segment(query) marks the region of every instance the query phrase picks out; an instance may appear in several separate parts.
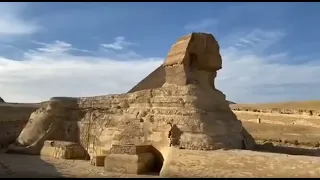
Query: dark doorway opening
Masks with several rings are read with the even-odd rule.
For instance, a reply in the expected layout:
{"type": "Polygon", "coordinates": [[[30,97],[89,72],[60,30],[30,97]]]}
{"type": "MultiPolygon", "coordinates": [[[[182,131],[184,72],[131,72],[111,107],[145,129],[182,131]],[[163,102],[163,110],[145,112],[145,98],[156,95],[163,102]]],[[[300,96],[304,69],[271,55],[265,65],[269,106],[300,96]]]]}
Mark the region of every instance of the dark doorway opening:
{"type": "Polygon", "coordinates": [[[151,146],[151,153],[154,155],[155,159],[154,163],[152,168],[148,174],[155,175],[159,175],[163,165],[164,159],[162,155],[155,147],[151,146]]]}

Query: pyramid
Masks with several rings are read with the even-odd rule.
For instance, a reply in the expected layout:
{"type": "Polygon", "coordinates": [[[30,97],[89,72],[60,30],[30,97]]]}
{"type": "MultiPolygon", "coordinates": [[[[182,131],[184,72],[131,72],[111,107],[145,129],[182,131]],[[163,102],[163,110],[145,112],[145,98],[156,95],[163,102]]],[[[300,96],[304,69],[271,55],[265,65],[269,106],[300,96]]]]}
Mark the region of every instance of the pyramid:
{"type": "Polygon", "coordinates": [[[161,65],[151,73],[145,78],[136,85],[131,89],[127,92],[130,93],[146,89],[150,89],[157,88],[161,87],[165,82],[165,73],[163,65],[161,65]]]}

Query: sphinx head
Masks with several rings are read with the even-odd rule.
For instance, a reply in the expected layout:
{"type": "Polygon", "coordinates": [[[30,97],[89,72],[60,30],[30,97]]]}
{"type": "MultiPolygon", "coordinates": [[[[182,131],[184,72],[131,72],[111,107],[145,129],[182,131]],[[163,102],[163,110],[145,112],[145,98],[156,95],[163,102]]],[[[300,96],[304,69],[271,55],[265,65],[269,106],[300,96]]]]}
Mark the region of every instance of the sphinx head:
{"type": "Polygon", "coordinates": [[[163,65],[166,71],[166,82],[175,84],[180,85],[184,85],[193,83],[197,82],[202,84],[206,84],[210,85],[214,87],[214,79],[218,70],[222,68],[222,61],[221,56],[219,50],[219,45],[213,35],[205,33],[192,33],[188,35],[181,37],[171,48],[165,61],[163,65]]]}

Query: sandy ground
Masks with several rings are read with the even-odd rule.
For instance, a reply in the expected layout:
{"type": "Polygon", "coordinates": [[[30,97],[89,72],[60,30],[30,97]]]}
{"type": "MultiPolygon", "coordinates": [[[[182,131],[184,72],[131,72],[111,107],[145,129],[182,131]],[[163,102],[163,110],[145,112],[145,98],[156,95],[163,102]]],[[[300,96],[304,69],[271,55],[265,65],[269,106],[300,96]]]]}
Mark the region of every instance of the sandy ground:
{"type": "Polygon", "coordinates": [[[105,172],[103,167],[97,167],[90,165],[89,161],[75,160],[69,160],[55,159],[47,157],[11,154],[0,153],[0,178],[8,177],[6,178],[27,177],[39,178],[42,177],[62,177],[87,178],[91,177],[93,178],[114,177],[118,178],[123,177],[123,178],[128,177],[143,178],[160,177],[153,175],[136,175],[124,174],[105,172]]]}
{"type": "Polygon", "coordinates": [[[311,101],[301,101],[283,102],[268,103],[254,104],[233,104],[229,106],[233,109],[236,108],[240,108],[249,107],[259,109],[269,109],[273,108],[284,109],[302,109],[315,110],[319,110],[320,108],[320,100],[315,100],[311,101]]]}
{"type": "MultiPolygon", "coordinates": [[[[316,114],[320,111],[320,100],[315,100],[313,101],[305,101],[283,102],[274,103],[252,104],[234,104],[230,105],[231,109],[252,109],[249,111],[235,111],[235,113],[240,120],[242,121],[243,125],[256,141],[269,142],[283,146],[292,145],[296,146],[298,148],[320,148],[320,135],[319,131],[320,125],[320,115],[316,114]],[[253,112],[252,110],[263,110],[270,109],[268,110],[275,109],[276,113],[264,112],[253,112]],[[311,116],[308,112],[309,111],[297,113],[298,110],[312,110],[317,112],[311,116]],[[289,110],[282,113],[276,111],[280,110],[289,110]],[[257,123],[258,116],[262,122],[257,123]],[[288,112],[290,114],[285,114],[288,112]]],[[[314,151],[314,152],[319,154],[319,152],[314,151]]]]}
{"type": "Polygon", "coordinates": [[[228,178],[253,177],[257,178],[266,177],[273,177],[271,178],[283,177],[287,178],[292,177],[305,177],[303,178],[312,177],[320,177],[320,170],[319,166],[320,162],[320,157],[302,156],[262,152],[243,150],[231,150],[201,151],[174,149],[173,148],[167,159],[170,159],[163,168],[161,175],[169,177],[177,177],[181,178],[186,177],[219,177],[228,178]]]}
{"type": "MultiPolygon", "coordinates": [[[[87,161],[80,161],[55,159],[47,157],[31,156],[26,155],[6,154],[0,152],[0,178],[7,177],[33,177],[37,178],[42,177],[126,177],[144,178],[155,177],[160,177],[153,175],[134,175],[105,172],[103,167],[97,167],[93,166],[87,161]]],[[[301,126],[270,124],[258,124],[251,122],[244,122],[244,125],[249,132],[258,140],[277,140],[288,141],[298,140],[298,142],[306,142],[306,145],[314,146],[313,143],[319,141],[319,136],[313,135],[318,133],[318,128],[309,128],[301,126]],[[280,134],[273,132],[281,132],[280,134]]],[[[249,159],[247,154],[240,155],[243,151],[239,154],[221,154],[213,153],[205,159],[202,162],[208,161],[216,162],[216,165],[210,165],[209,169],[223,168],[223,165],[228,158],[233,158],[238,159],[239,157],[248,162],[251,160],[259,165],[268,162],[267,164],[271,164],[276,158],[277,162],[281,162],[278,167],[284,167],[286,163],[290,164],[287,155],[281,154],[268,153],[271,156],[264,156],[266,153],[260,154],[249,159]],[[273,157],[271,159],[267,157],[273,157]]],[[[320,170],[316,164],[320,164],[320,157],[313,157],[316,156],[320,156],[319,147],[310,150],[303,147],[299,147],[294,147],[279,148],[275,151],[289,154],[293,154],[308,155],[310,156],[293,156],[291,162],[296,161],[307,162],[304,166],[310,165],[308,172],[302,176],[320,177],[320,170]]],[[[304,102],[288,102],[280,103],[258,104],[239,104],[231,105],[231,108],[250,107],[258,109],[264,108],[295,109],[307,109],[320,110],[320,101],[306,101],[304,102]]],[[[33,104],[15,104],[13,103],[9,106],[38,106],[33,104]]],[[[235,171],[233,169],[234,177],[239,177],[240,168],[235,171]]],[[[193,152],[181,155],[182,160],[186,155],[191,156],[193,152]]],[[[301,167],[293,168],[292,173],[293,172],[301,167]]],[[[216,177],[221,177],[222,175],[215,174],[216,177]]],[[[250,171],[255,177],[259,176],[250,171]]],[[[249,167],[249,165],[245,163],[244,167],[249,167]]],[[[178,160],[180,157],[174,157],[178,160]]],[[[249,154],[254,155],[251,151],[249,154]]],[[[181,170],[177,169],[177,173],[181,170]]],[[[194,170],[191,167],[190,171],[194,170]]],[[[194,164],[200,163],[199,161],[194,164]]]]}
{"type": "MultiPolygon", "coordinates": [[[[173,149],[171,157],[171,161],[167,164],[164,176],[173,177],[320,177],[320,157],[302,156],[295,156],[283,154],[268,153],[242,150],[232,150],[226,151],[222,150],[212,151],[197,151],[173,149]]],[[[109,177],[122,178],[159,178],[159,176],[153,175],[146,175],[124,174],[105,172],[103,167],[96,167],[89,164],[89,161],[75,160],[66,160],[35,156],[11,154],[0,153],[0,178],[11,178],[22,177],[37,178],[62,177],[85,178],[105,178],[109,177]]]]}
{"type": "MultiPolygon", "coordinates": [[[[320,177],[320,157],[304,156],[295,156],[284,154],[271,153],[241,150],[230,150],[226,151],[222,150],[212,151],[197,151],[172,149],[171,161],[167,165],[167,174],[162,174],[171,177],[320,177]]],[[[79,160],[67,160],[36,156],[11,154],[0,153],[0,178],[12,178],[21,177],[38,178],[42,177],[46,178],[53,177],[93,178],[104,178],[108,177],[123,178],[160,178],[156,175],[141,175],[113,173],[104,171],[103,167],[97,167],[90,165],[89,161],[79,160]]]]}

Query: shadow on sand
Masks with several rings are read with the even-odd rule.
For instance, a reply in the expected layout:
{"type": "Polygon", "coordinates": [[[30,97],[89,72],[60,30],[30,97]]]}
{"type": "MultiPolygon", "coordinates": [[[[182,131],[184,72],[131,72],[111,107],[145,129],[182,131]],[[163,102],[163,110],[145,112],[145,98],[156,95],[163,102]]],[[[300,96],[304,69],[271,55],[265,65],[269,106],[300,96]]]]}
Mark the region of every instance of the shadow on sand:
{"type": "Polygon", "coordinates": [[[0,178],[61,178],[63,177],[61,173],[57,171],[56,167],[48,162],[44,161],[40,156],[26,155],[10,154],[4,153],[0,153],[0,178]]]}
{"type": "Polygon", "coordinates": [[[320,156],[320,150],[318,149],[310,149],[299,147],[289,147],[273,145],[272,143],[266,143],[264,144],[257,144],[254,150],[255,151],[265,152],[276,153],[292,155],[296,155],[313,156],[320,156]]]}
{"type": "MultiPolygon", "coordinates": [[[[49,177],[66,177],[61,174],[54,165],[49,162],[56,159],[41,157],[40,152],[44,144],[44,140],[59,140],[80,143],[80,130],[78,126],[78,122],[84,115],[83,111],[78,113],[69,113],[64,117],[54,122],[54,128],[46,132],[44,132],[43,137],[33,137],[37,142],[36,144],[29,146],[24,146],[19,144],[16,140],[23,129],[27,128],[29,132],[33,131],[41,124],[33,124],[33,121],[28,121],[23,125],[19,125],[20,128],[14,127],[10,129],[11,136],[4,139],[6,143],[2,145],[10,145],[8,149],[2,149],[3,153],[0,152],[0,177],[33,177],[37,178],[42,177],[46,178],[49,177]],[[68,117],[72,114],[77,117],[68,117]],[[13,134],[12,132],[14,128],[15,132],[13,134]],[[26,125],[30,122],[29,126],[26,125]],[[69,121],[64,121],[67,120],[72,119],[69,121]]],[[[74,107],[77,109],[77,99],[73,98],[62,98],[61,97],[62,101],[66,101],[67,105],[74,107]]],[[[52,121],[52,119],[42,119],[45,121],[52,121]]],[[[61,99],[57,97],[58,101],[61,99]]],[[[45,131],[46,129],[42,129],[45,131]]]]}
{"type": "Polygon", "coordinates": [[[27,123],[30,116],[32,112],[39,108],[40,104],[32,104],[10,103],[4,103],[0,105],[0,114],[2,115],[0,121],[0,178],[21,178],[26,177],[30,178],[49,177],[62,177],[62,176],[53,165],[41,159],[40,156],[23,155],[13,154],[9,154],[5,153],[7,146],[15,141],[27,123]]]}

